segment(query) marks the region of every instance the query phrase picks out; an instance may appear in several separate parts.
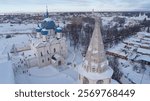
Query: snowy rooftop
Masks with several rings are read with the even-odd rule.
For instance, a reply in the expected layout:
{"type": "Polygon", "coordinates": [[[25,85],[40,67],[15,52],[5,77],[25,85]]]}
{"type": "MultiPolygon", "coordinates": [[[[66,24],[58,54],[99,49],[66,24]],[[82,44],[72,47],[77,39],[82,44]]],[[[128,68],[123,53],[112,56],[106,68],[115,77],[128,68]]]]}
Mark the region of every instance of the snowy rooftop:
{"type": "Polygon", "coordinates": [[[38,45],[42,46],[40,45],[44,46],[52,42],[54,43],[58,43],[62,40],[66,40],[66,38],[64,37],[60,38],[62,39],[57,40],[56,38],[52,38],[47,40],[48,42],[48,43],[43,41],[43,40],[36,39],[32,40],[32,45],[36,47],[40,46],[38,45]]]}
{"type": "Polygon", "coordinates": [[[137,35],[147,36],[150,37],[150,33],[144,32],[138,32],[137,35]]]}
{"type": "Polygon", "coordinates": [[[33,55],[36,53],[32,50],[26,50],[28,51],[19,52],[20,55],[25,54],[23,56],[27,58],[33,58],[37,56],[33,55]]]}
{"type": "Polygon", "coordinates": [[[54,21],[50,18],[46,18],[43,20],[48,22],[49,21],[54,21]]]}
{"type": "Polygon", "coordinates": [[[127,54],[124,54],[126,53],[121,50],[122,48],[123,50],[126,44],[122,43],[118,44],[117,46],[113,47],[110,49],[107,50],[110,52],[112,52],[123,56],[127,56],[127,54]]]}
{"type": "Polygon", "coordinates": [[[138,60],[142,60],[150,62],[150,56],[146,55],[140,55],[140,56],[135,59],[138,60]]]}
{"type": "Polygon", "coordinates": [[[142,53],[145,54],[150,55],[150,49],[138,48],[137,51],[138,52],[142,54],[142,53]]]}

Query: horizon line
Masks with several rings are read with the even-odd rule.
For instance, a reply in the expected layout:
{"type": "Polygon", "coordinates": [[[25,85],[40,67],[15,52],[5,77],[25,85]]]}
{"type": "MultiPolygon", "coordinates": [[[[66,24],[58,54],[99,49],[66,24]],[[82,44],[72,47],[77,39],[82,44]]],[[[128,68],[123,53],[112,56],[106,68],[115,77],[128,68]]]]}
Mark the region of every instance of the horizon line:
{"type": "MultiPolygon", "coordinates": [[[[115,13],[120,12],[150,12],[150,10],[95,10],[94,12],[100,13],[101,12],[115,12],[113,13],[117,12],[115,13]]],[[[11,12],[0,12],[0,14],[9,14],[16,13],[14,14],[21,13],[43,13],[46,11],[32,11],[34,12],[30,11],[15,11],[11,12]]],[[[88,12],[86,13],[91,12],[93,11],[91,10],[92,11],[89,10],[85,11],[47,11],[50,13],[66,13],[73,12],[77,13],[77,12],[81,13],[88,12]]]]}

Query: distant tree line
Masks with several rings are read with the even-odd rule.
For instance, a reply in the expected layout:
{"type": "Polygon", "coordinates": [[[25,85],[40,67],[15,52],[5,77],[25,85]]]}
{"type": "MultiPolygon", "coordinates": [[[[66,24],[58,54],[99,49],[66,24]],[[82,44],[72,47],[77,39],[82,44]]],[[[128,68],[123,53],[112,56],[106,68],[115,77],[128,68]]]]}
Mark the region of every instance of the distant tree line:
{"type": "MultiPolygon", "coordinates": [[[[105,48],[105,49],[110,48],[114,45],[118,44],[119,43],[123,40],[133,35],[134,35],[141,30],[141,28],[149,27],[147,28],[148,33],[150,31],[149,26],[150,26],[150,21],[145,19],[137,24],[130,26],[123,27],[125,23],[125,18],[122,18],[116,17],[112,20],[115,22],[118,22],[113,26],[101,26],[101,30],[104,44],[105,48]],[[119,28],[121,29],[118,29],[119,28]]],[[[85,47],[85,50],[87,50],[91,37],[93,32],[95,21],[93,18],[87,17],[83,17],[79,16],[81,17],[73,17],[72,20],[72,24],[68,24],[65,29],[66,32],[69,33],[68,36],[71,40],[71,45],[75,46],[73,47],[75,48],[79,48],[77,47],[81,46],[85,47]]]]}

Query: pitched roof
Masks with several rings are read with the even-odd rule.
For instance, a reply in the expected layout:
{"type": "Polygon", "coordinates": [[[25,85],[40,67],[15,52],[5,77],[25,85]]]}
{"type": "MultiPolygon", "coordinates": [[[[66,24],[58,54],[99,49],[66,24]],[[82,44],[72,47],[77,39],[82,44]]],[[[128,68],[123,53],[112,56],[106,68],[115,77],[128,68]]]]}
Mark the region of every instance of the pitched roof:
{"type": "MultiPolygon", "coordinates": [[[[99,63],[103,63],[106,59],[104,47],[101,33],[100,26],[100,19],[96,17],[95,20],[95,26],[91,40],[86,54],[85,60],[88,61],[88,65],[91,67],[93,67],[92,63],[93,65],[93,63],[96,64],[97,64],[97,69],[98,67],[100,68],[104,68],[106,67],[101,67],[101,64],[99,63]]],[[[95,64],[94,68],[96,66],[95,64]]]]}

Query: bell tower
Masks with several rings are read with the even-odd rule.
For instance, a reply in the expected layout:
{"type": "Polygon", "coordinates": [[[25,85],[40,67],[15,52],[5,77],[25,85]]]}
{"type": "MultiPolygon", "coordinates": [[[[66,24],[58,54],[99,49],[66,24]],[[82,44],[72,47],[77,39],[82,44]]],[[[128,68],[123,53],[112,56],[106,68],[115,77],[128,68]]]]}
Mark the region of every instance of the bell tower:
{"type": "Polygon", "coordinates": [[[113,70],[108,66],[108,62],[106,58],[105,53],[102,37],[100,27],[100,19],[98,17],[94,17],[95,19],[95,25],[91,40],[86,54],[85,59],[82,65],[78,69],[79,75],[79,79],[80,83],[85,84],[107,84],[111,83],[111,77],[113,73],[113,70]]]}

